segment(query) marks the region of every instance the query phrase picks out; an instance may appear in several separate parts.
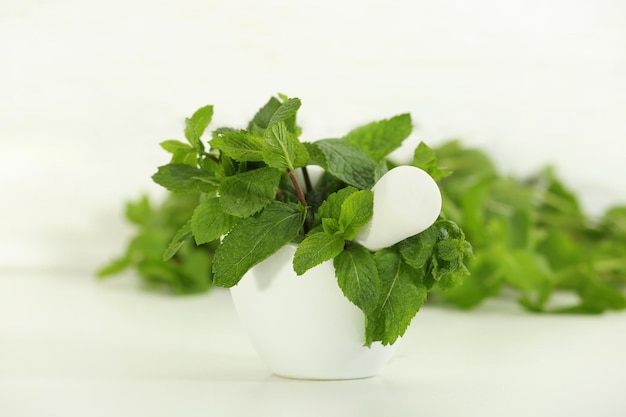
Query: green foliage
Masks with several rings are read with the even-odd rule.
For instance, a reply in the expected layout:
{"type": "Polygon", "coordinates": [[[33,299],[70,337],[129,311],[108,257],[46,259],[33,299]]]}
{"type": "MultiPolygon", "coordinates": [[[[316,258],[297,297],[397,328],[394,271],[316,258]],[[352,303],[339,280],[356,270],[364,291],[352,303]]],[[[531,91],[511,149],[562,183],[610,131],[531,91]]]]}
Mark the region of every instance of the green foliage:
{"type": "Polygon", "coordinates": [[[287,126],[283,120],[280,120],[271,124],[265,132],[264,138],[263,159],[268,166],[279,169],[293,171],[298,167],[304,166],[309,161],[309,155],[306,148],[297,138],[293,133],[288,130],[287,126]]]}
{"type": "Polygon", "coordinates": [[[205,292],[211,288],[210,271],[214,246],[210,244],[195,246],[189,238],[181,239],[177,236],[173,241],[180,242],[176,255],[167,261],[163,260],[164,254],[177,231],[185,226],[197,203],[198,194],[178,194],[170,193],[162,204],[154,206],[146,196],[126,204],[126,219],[136,227],[136,233],[129,242],[124,253],[101,267],[97,273],[100,278],[106,278],[127,270],[134,270],[148,288],[171,291],[176,294],[189,294],[205,292]]]}
{"type": "Polygon", "coordinates": [[[248,132],[241,130],[226,130],[224,131],[218,131],[210,142],[211,147],[221,151],[228,155],[233,159],[237,161],[263,161],[263,138],[253,135],[248,132]]]}
{"type": "Polygon", "coordinates": [[[341,253],[345,245],[345,241],[341,235],[324,232],[310,234],[303,239],[299,244],[293,259],[293,263],[294,271],[300,276],[309,269],[326,261],[334,258],[341,253]]]}
{"type": "Polygon", "coordinates": [[[159,167],[157,172],[152,177],[155,182],[169,190],[175,192],[203,192],[208,193],[215,190],[218,184],[214,176],[209,172],[184,164],[170,164],[159,167]]]}
{"type": "Polygon", "coordinates": [[[410,134],[413,128],[410,114],[402,114],[389,119],[373,122],[355,129],[351,131],[343,137],[344,141],[363,150],[366,153],[376,162],[380,162],[390,153],[399,147],[402,143],[410,134]]]}
{"type": "MultiPolygon", "coordinates": [[[[213,106],[204,106],[185,120],[184,135],[188,143],[173,139],[161,142],[161,147],[171,155],[169,163],[158,168],[152,179],[169,191],[168,201],[186,201],[187,206],[171,213],[166,206],[153,210],[145,199],[129,207],[128,219],[136,224],[139,230],[125,254],[102,269],[101,275],[110,275],[133,266],[144,279],[167,284],[179,293],[195,292],[212,284],[223,287],[235,286],[251,267],[261,262],[287,244],[297,244],[292,266],[298,275],[324,262],[333,261],[339,290],[366,315],[365,339],[368,345],[375,341],[392,343],[403,334],[414,315],[425,300],[428,289],[437,283],[441,289],[460,284],[460,275],[467,273],[462,260],[469,250],[462,234],[450,221],[439,220],[438,226],[383,251],[372,252],[352,241],[373,216],[373,184],[390,169],[386,156],[399,147],[412,130],[411,115],[403,114],[357,127],[340,139],[327,139],[309,143],[299,141],[301,130],[296,121],[301,100],[280,95],[270,99],[254,116],[245,129],[223,127],[213,130],[206,145],[202,138],[213,116],[213,106]],[[317,165],[325,170],[314,188],[308,178],[307,165],[317,165]],[[177,213],[176,219],[162,218],[158,227],[147,220],[177,213]]],[[[416,161],[428,165],[429,172],[437,175],[437,165],[431,149],[422,144],[416,152],[416,161]]]]}
{"type": "Polygon", "coordinates": [[[403,335],[406,329],[415,315],[426,300],[428,289],[415,278],[419,275],[411,268],[404,261],[396,247],[383,249],[377,252],[375,256],[376,265],[381,282],[381,288],[376,307],[372,312],[366,315],[366,344],[370,346],[373,341],[380,341],[385,345],[394,343],[399,336],[403,335]]]}
{"type": "MultiPolygon", "coordinates": [[[[359,230],[373,217],[373,193],[368,190],[359,190],[348,186],[339,191],[329,194],[318,210],[314,220],[314,229],[300,243],[293,260],[294,269],[299,276],[314,266],[338,256],[344,248],[356,235],[359,230]]],[[[345,295],[352,301],[351,296],[345,295]]]]}
{"type": "Polygon", "coordinates": [[[451,141],[433,150],[421,142],[414,151],[412,164],[427,171],[440,184],[444,205],[442,215],[430,228],[393,246],[372,252],[352,241],[373,216],[373,185],[393,165],[385,159],[411,133],[412,123],[408,113],[355,128],[340,139],[326,139],[308,143],[301,142],[297,116],[301,101],[281,96],[271,98],[254,116],[245,129],[225,127],[213,130],[206,144],[202,139],[213,116],[213,106],[205,106],[186,119],[184,133],[188,143],[172,139],[161,142],[161,147],[171,155],[169,163],[158,168],[152,179],[170,191],[162,206],[153,207],[147,198],[128,204],[126,216],[138,228],[125,253],[98,271],[101,276],[109,276],[131,267],[148,283],[166,285],[178,294],[205,291],[213,284],[227,288],[237,284],[248,270],[289,243],[298,245],[292,262],[298,275],[324,262],[333,261],[339,290],[365,314],[365,343],[393,343],[400,337],[429,295],[462,308],[472,308],[505,289],[517,292],[520,305],[532,312],[593,313],[626,308],[626,207],[615,207],[595,222],[585,216],[574,194],[557,178],[553,170],[546,169],[524,180],[502,176],[485,153],[451,141]],[[577,295],[578,303],[555,306],[555,294],[565,291],[577,295]],[[314,186],[306,180],[308,165],[322,166],[324,173],[314,186]]]}
{"type": "Polygon", "coordinates": [[[334,259],[334,265],[339,286],[342,290],[347,299],[356,305],[366,314],[374,312],[379,305],[379,301],[381,289],[380,277],[374,257],[367,249],[357,244],[354,244],[344,250],[339,252],[334,259]]]}
{"type": "Polygon", "coordinates": [[[219,189],[223,210],[227,213],[234,216],[245,218],[257,212],[275,200],[277,190],[282,173],[275,168],[265,167],[243,172],[224,178],[221,182],[219,189]]]}
{"type": "Polygon", "coordinates": [[[189,224],[189,233],[194,236],[197,245],[217,240],[234,226],[238,220],[235,216],[229,214],[223,209],[220,201],[220,197],[210,197],[201,202],[194,211],[189,224]]]}
{"type": "Polygon", "coordinates": [[[362,150],[340,139],[325,139],[308,146],[315,148],[314,152],[317,157],[313,163],[320,165],[332,175],[349,185],[353,186],[360,189],[371,189],[375,182],[375,173],[377,169],[376,163],[362,150]]]}
{"type": "Polygon", "coordinates": [[[256,216],[246,218],[236,224],[224,238],[216,251],[213,265],[214,281],[215,285],[226,287],[233,287],[250,268],[268,257],[293,240],[299,232],[304,222],[305,215],[302,207],[292,203],[274,202],[256,216]]]}
{"type": "Polygon", "coordinates": [[[460,142],[454,141],[443,145],[436,152],[439,163],[455,173],[440,182],[444,203],[444,214],[459,225],[472,243],[476,257],[467,264],[472,274],[464,278],[464,284],[439,295],[441,299],[463,308],[472,308],[489,298],[498,296],[505,288],[518,294],[518,303],[531,312],[578,313],[596,314],[608,310],[621,310],[626,308],[626,227],[626,207],[611,208],[600,220],[593,220],[584,214],[576,197],[556,176],[553,169],[547,168],[528,179],[511,178],[499,174],[493,162],[484,152],[463,147],[460,142]],[[564,305],[558,299],[561,293],[573,294],[577,300],[564,305]]]}

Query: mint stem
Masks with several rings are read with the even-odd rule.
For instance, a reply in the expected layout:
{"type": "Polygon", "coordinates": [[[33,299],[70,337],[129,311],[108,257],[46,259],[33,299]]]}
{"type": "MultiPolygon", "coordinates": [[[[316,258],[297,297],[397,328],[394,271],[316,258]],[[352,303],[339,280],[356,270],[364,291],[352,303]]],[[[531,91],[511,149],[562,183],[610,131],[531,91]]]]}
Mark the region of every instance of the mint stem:
{"type": "Polygon", "coordinates": [[[294,186],[298,197],[298,199],[303,206],[306,207],[308,206],[306,201],[301,187],[294,173],[294,172],[289,169],[288,168],[287,172],[290,178],[290,179],[294,186]]]}
{"type": "MultiPolygon", "coordinates": [[[[287,172],[295,188],[298,198],[300,202],[306,209],[308,206],[301,187],[293,171],[287,168],[287,172]]],[[[305,222],[304,229],[305,235],[310,229],[311,225],[311,221],[308,215],[308,209],[305,222]]]]}
{"type": "Polygon", "coordinates": [[[305,182],[305,187],[306,185],[307,192],[311,192],[313,188],[308,171],[306,167],[307,166],[305,166],[301,168],[305,182]]]}

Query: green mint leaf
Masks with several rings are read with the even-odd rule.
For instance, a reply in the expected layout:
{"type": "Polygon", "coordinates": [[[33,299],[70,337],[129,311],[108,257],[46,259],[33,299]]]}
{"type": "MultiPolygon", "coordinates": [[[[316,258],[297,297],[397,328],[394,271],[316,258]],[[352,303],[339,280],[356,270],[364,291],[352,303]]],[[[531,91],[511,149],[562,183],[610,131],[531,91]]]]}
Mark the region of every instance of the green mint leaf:
{"type": "Polygon", "coordinates": [[[608,209],[602,217],[601,222],[601,226],[605,232],[613,237],[618,238],[626,238],[626,206],[615,206],[608,209]]]}
{"type": "Polygon", "coordinates": [[[205,130],[210,123],[212,119],[213,115],[213,106],[209,105],[203,107],[199,109],[191,116],[191,120],[193,123],[195,137],[199,139],[201,138],[205,130]]]}
{"type": "Polygon", "coordinates": [[[317,211],[316,216],[317,221],[325,218],[334,219],[338,222],[340,217],[343,204],[347,198],[358,191],[356,188],[348,186],[328,195],[317,211]]]}
{"type": "Polygon", "coordinates": [[[209,242],[218,239],[232,228],[237,221],[236,217],[224,212],[218,196],[213,198],[208,198],[199,204],[192,215],[191,222],[191,228],[197,245],[209,242]]]}
{"type": "Polygon", "coordinates": [[[348,143],[360,149],[366,153],[376,162],[382,161],[387,155],[397,149],[410,134],[413,128],[410,114],[402,114],[391,118],[374,122],[368,124],[357,128],[349,132],[343,139],[348,143]]]}
{"type": "Polygon", "coordinates": [[[127,220],[136,225],[140,226],[145,225],[150,218],[153,212],[149,199],[145,194],[139,200],[126,203],[125,212],[125,216],[127,220]]]}
{"type": "Polygon", "coordinates": [[[103,278],[115,275],[132,266],[132,262],[130,256],[121,256],[123,257],[116,258],[112,260],[108,263],[102,267],[95,273],[98,278],[103,278]]]}
{"type": "Polygon", "coordinates": [[[166,235],[160,230],[146,228],[139,233],[130,241],[127,252],[133,261],[137,258],[141,258],[162,261],[163,255],[172,237],[171,233],[166,235]]]}
{"type": "Polygon", "coordinates": [[[191,219],[185,223],[176,233],[165,251],[163,255],[163,260],[166,261],[173,257],[187,239],[190,239],[192,236],[191,219]]]}
{"type": "Polygon", "coordinates": [[[437,257],[443,260],[449,261],[453,261],[463,259],[465,249],[464,245],[464,241],[460,239],[455,239],[451,238],[437,243],[436,247],[437,257]]]}
{"type": "Polygon", "coordinates": [[[626,296],[621,289],[613,287],[595,277],[585,281],[578,286],[577,292],[581,299],[580,305],[560,312],[595,314],[601,313],[607,310],[622,310],[626,309],[626,296]]]}
{"type": "Polygon", "coordinates": [[[180,294],[192,294],[206,292],[211,287],[211,256],[207,254],[208,248],[204,246],[200,248],[191,244],[183,247],[179,252],[181,263],[176,265],[177,269],[178,280],[170,284],[175,293],[180,294]]]}
{"type": "Polygon", "coordinates": [[[213,148],[218,149],[231,158],[238,161],[263,161],[263,150],[264,142],[262,138],[251,134],[243,130],[228,131],[218,132],[209,143],[213,148]]]}
{"type": "MultiPolygon", "coordinates": [[[[464,233],[456,223],[446,219],[440,219],[429,229],[437,230],[437,241],[432,249],[432,256],[429,263],[424,266],[427,270],[423,277],[423,281],[427,288],[431,288],[435,283],[443,290],[448,290],[461,284],[469,272],[464,262],[466,257],[473,258],[472,246],[465,239],[464,233]]],[[[405,256],[408,264],[414,267],[418,267],[418,263],[413,261],[417,259],[405,256]]],[[[425,249],[430,250],[430,243],[432,243],[432,239],[428,234],[423,237],[428,239],[425,249]]]]}
{"type": "Polygon", "coordinates": [[[402,261],[401,255],[392,248],[387,248],[377,252],[375,258],[381,282],[381,294],[375,310],[366,316],[366,345],[370,346],[373,341],[379,341],[384,345],[393,344],[398,338],[404,334],[411,321],[426,299],[428,290],[423,286],[416,283],[412,276],[413,270],[402,261]]]}
{"type": "Polygon", "coordinates": [[[156,183],[173,192],[203,192],[207,193],[217,190],[218,182],[213,174],[185,164],[169,164],[164,166],[159,167],[157,172],[151,177],[156,183]]]}
{"type": "Polygon", "coordinates": [[[322,218],[321,221],[323,231],[328,234],[334,234],[340,232],[340,228],[338,219],[333,218],[322,218]]]}
{"type": "Polygon", "coordinates": [[[434,151],[423,142],[420,142],[414,152],[413,162],[412,165],[422,169],[428,173],[435,181],[437,181],[450,175],[452,172],[439,167],[435,151],[434,151]]]}
{"type": "Polygon", "coordinates": [[[172,154],[172,157],[169,164],[184,164],[196,167],[197,163],[197,152],[194,148],[187,144],[176,140],[167,140],[159,144],[163,149],[172,154]]]}
{"type": "Polygon", "coordinates": [[[432,226],[420,233],[410,237],[398,243],[400,252],[405,262],[410,266],[418,270],[425,268],[433,253],[439,232],[439,227],[433,224],[432,226]]]}
{"type": "Polygon", "coordinates": [[[289,98],[281,104],[279,108],[273,113],[268,126],[278,122],[284,122],[288,130],[293,133],[296,133],[296,129],[295,122],[297,112],[301,105],[300,99],[296,98],[289,98]]]}
{"type": "Polygon", "coordinates": [[[197,152],[193,149],[190,151],[180,151],[173,154],[169,164],[181,164],[188,165],[194,167],[198,166],[198,161],[197,152]]]}
{"type": "Polygon", "coordinates": [[[360,229],[371,220],[373,213],[373,193],[368,190],[361,190],[349,195],[341,205],[341,212],[339,218],[339,225],[345,239],[352,240],[360,229]]]}
{"type": "Polygon", "coordinates": [[[247,130],[254,134],[258,135],[262,135],[264,131],[269,125],[271,119],[273,115],[281,105],[281,101],[275,97],[271,97],[267,103],[257,112],[252,120],[249,124],[247,130]]]}
{"type": "Polygon", "coordinates": [[[383,160],[378,163],[378,164],[375,171],[374,176],[375,183],[384,175],[389,171],[389,167],[387,163],[387,160],[383,160]]]}
{"type": "Polygon", "coordinates": [[[303,142],[303,144],[306,148],[309,154],[310,158],[308,163],[314,165],[322,167],[326,169],[328,167],[326,158],[324,154],[320,148],[315,143],[307,142],[303,142]]]}
{"type": "Polygon", "coordinates": [[[306,165],[309,160],[309,155],[307,149],[287,127],[284,121],[279,121],[271,124],[265,132],[264,138],[265,144],[263,152],[264,161],[271,167],[283,170],[288,169],[292,171],[299,167],[306,165]]]}
{"type": "Polygon", "coordinates": [[[219,187],[219,193],[221,197],[221,203],[225,212],[231,215],[239,217],[248,217],[262,209],[276,199],[276,195],[282,172],[276,169],[267,167],[250,170],[223,179],[219,187]]]}
{"type": "Polygon", "coordinates": [[[184,151],[193,151],[193,148],[187,144],[177,140],[172,139],[160,142],[160,146],[166,151],[173,154],[177,152],[184,151]]]}
{"type": "Polygon", "coordinates": [[[499,265],[499,256],[495,256],[493,252],[488,251],[477,253],[476,257],[471,263],[471,274],[464,276],[462,285],[451,288],[441,292],[439,295],[445,301],[453,304],[460,308],[467,309],[476,307],[486,299],[498,295],[501,291],[504,281],[502,270],[499,265]]]}
{"type": "Polygon", "coordinates": [[[296,237],[304,224],[305,214],[301,206],[289,203],[274,202],[268,206],[255,216],[249,217],[237,223],[224,239],[216,251],[213,264],[214,282],[216,286],[229,287],[236,285],[246,272],[253,266],[264,260],[296,237]]]}
{"type": "Polygon", "coordinates": [[[185,132],[184,130],[185,137],[195,150],[199,153],[204,152],[204,146],[199,137],[196,133],[196,127],[194,123],[190,118],[186,118],[185,121],[185,132]]]}
{"type": "Polygon", "coordinates": [[[215,171],[215,174],[219,181],[223,181],[226,178],[236,174],[238,171],[238,167],[236,162],[231,158],[224,154],[221,154],[219,158],[219,162],[215,171]]]}
{"type": "Polygon", "coordinates": [[[349,248],[340,252],[334,259],[335,272],[339,286],[346,297],[366,314],[374,311],[378,305],[379,297],[380,299],[381,284],[376,263],[372,254],[365,248],[356,244],[352,244],[349,248]]]}
{"type": "Polygon", "coordinates": [[[293,263],[294,271],[300,276],[309,269],[323,262],[333,258],[343,251],[345,240],[339,236],[333,235],[326,233],[310,234],[299,244],[294,256],[293,263]]]}
{"type": "Polygon", "coordinates": [[[326,165],[322,167],[327,169],[330,174],[338,178],[348,184],[360,189],[371,189],[375,183],[374,178],[376,167],[376,163],[366,154],[354,146],[340,139],[325,139],[313,143],[324,154],[326,165]]]}
{"type": "MultiPolygon", "coordinates": [[[[545,263],[545,259],[533,253],[521,250],[507,251],[500,252],[499,264],[504,276],[506,282],[521,291],[522,295],[520,302],[524,307],[532,311],[543,311],[544,306],[554,290],[554,279],[548,267],[545,263]]],[[[444,275],[448,271],[444,271],[444,275]]]]}

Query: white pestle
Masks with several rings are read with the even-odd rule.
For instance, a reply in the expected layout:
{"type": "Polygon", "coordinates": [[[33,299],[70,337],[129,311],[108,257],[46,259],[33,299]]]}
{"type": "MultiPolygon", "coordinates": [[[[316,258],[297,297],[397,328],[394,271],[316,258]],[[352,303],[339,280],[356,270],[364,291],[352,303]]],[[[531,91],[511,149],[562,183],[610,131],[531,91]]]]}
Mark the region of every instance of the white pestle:
{"type": "Polygon", "coordinates": [[[428,173],[419,168],[411,166],[398,166],[385,173],[372,188],[374,199],[372,219],[358,233],[354,241],[373,251],[387,247],[425,230],[436,221],[440,213],[442,205],[441,193],[435,181],[428,173]]]}

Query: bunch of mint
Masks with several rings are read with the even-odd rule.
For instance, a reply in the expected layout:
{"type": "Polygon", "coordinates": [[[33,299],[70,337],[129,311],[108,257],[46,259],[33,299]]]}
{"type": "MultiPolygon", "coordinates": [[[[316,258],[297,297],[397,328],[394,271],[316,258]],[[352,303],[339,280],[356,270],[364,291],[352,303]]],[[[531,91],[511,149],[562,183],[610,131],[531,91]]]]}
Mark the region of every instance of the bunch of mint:
{"type": "MultiPolygon", "coordinates": [[[[333,260],[339,290],[366,315],[366,345],[376,341],[389,345],[402,335],[432,289],[447,290],[459,285],[468,272],[464,262],[473,252],[462,230],[452,220],[441,218],[425,231],[387,248],[373,252],[352,241],[360,229],[369,222],[373,214],[373,194],[371,189],[378,179],[395,165],[385,157],[401,145],[413,130],[409,114],[370,123],[353,130],[342,138],[303,142],[299,139],[301,131],[295,120],[301,104],[299,99],[280,96],[271,98],[256,114],[245,129],[222,127],[212,131],[210,140],[205,144],[202,137],[213,116],[213,106],[202,107],[186,120],[185,137],[188,143],[174,140],[164,141],[161,145],[171,156],[170,163],[158,168],[152,179],[171,192],[171,199],[186,198],[194,201],[177,213],[182,218],[167,224],[179,226],[166,246],[161,239],[142,254],[132,242],[127,254],[102,271],[101,276],[129,266],[137,266],[140,274],[172,284],[175,289],[199,290],[200,281],[186,275],[186,263],[200,252],[205,262],[196,270],[206,272],[207,280],[200,285],[235,286],[249,269],[291,242],[298,245],[293,261],[294,270],[300,274],[325,261],[333,260]],[[163,263],[158,273],[148,270],[144,263],[153,266],[152,249],[163,249],[163,263]],[[324,174],[313,184],[307,168],[313,164],[324,174]],[[168,281],[174,274],[195,284],[188,286],[168,281]],[[189,241],[197,245],[195,252],[189,246],[189,241]]],[[[422,142],[415,151],[414,165],[424,169],[437,179],[446,175],[437,165],[433,151],[422,142]]],[[[143,235],[161,235],[154,224],[140,224],[143,235]]]]}
{"type": "Polygon", "coordinates": [[[438,162],[455,173],[439,182],[444,201],[443,213],[462,227],[474,247],[475,258],[467,262],[472,274],[465,279],[463,285],[441,294],[440,298],[462,308],[473,308],[488,298],[512,294],[525,309],[533,312],[594,314],[610,310],[626,309],[626,206],[616,206],[607,210],[599,219],[592,219],[584,213],[575,195],[557,178],[553,169],[548,167],[526,180],[501,175],[490,158],[482,151],[465,147],[459,141],[450,141],[436,150],[438,162]]]}

